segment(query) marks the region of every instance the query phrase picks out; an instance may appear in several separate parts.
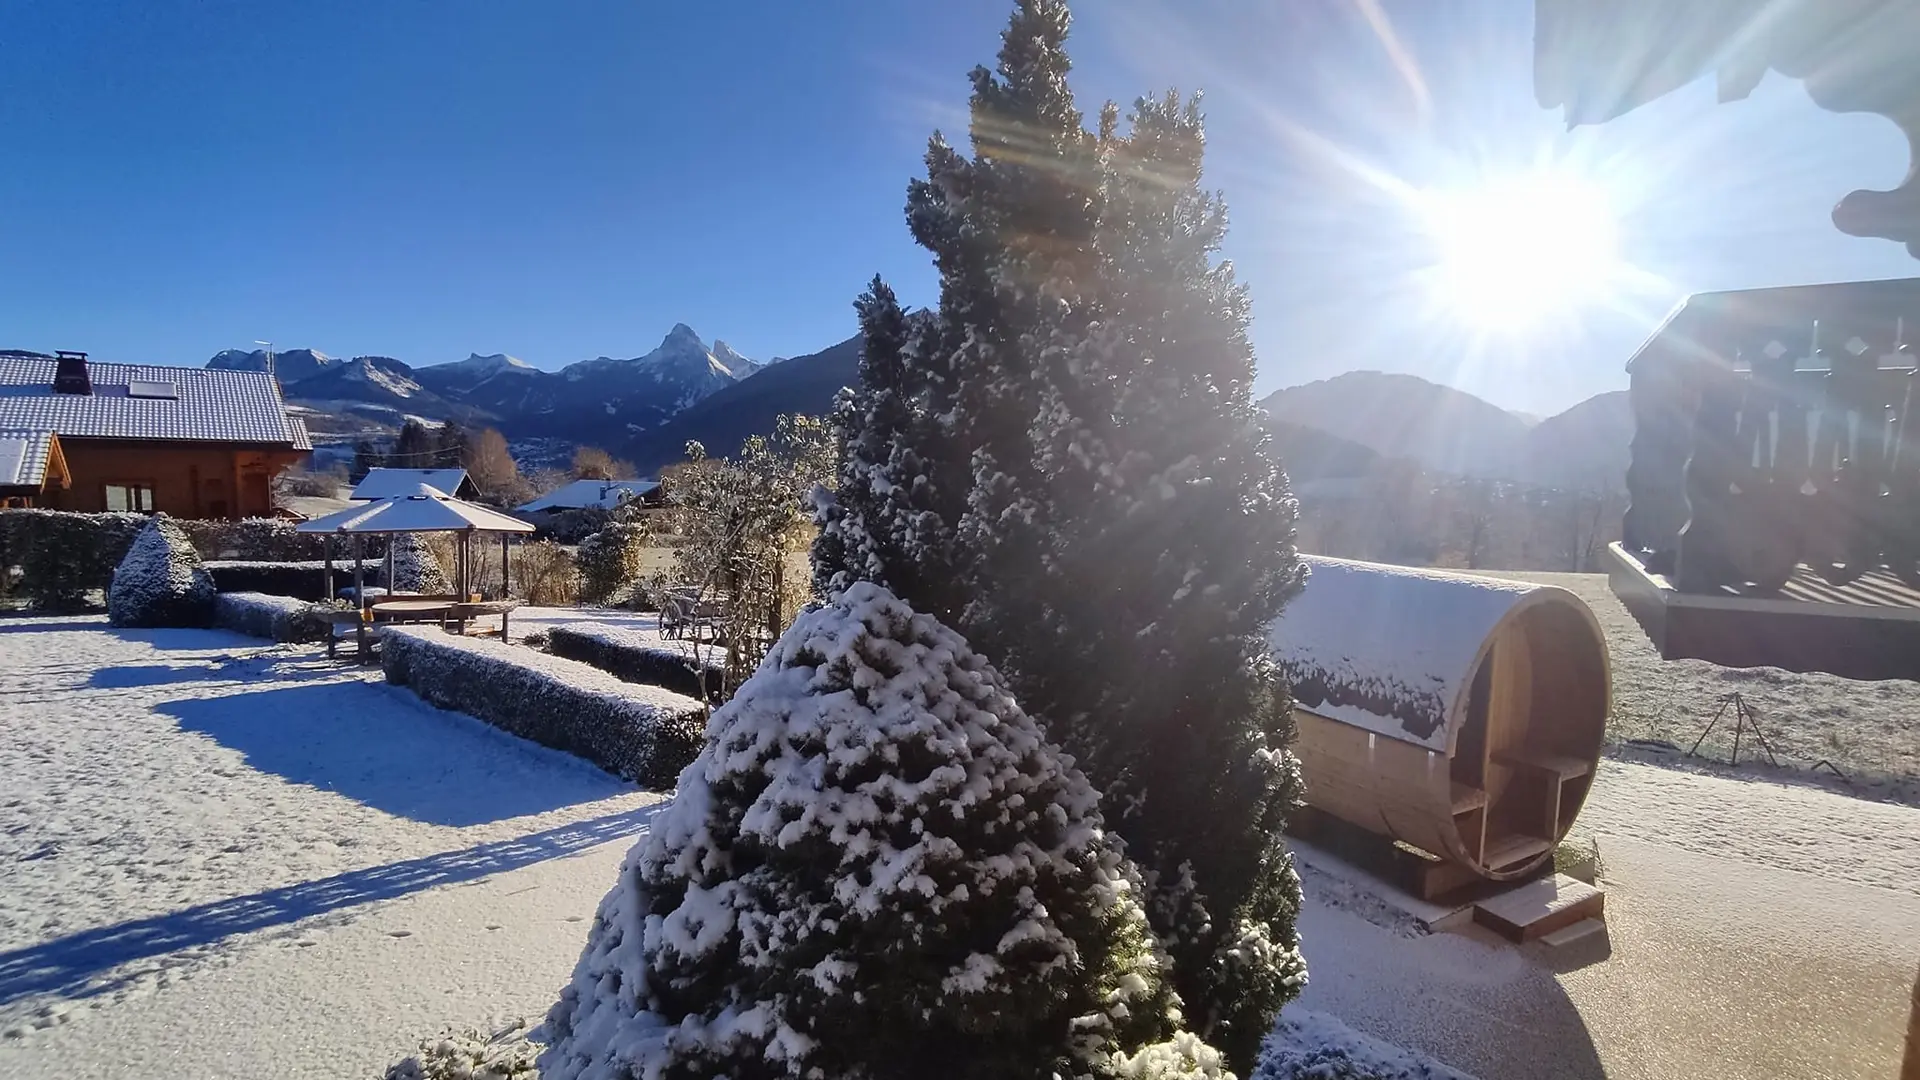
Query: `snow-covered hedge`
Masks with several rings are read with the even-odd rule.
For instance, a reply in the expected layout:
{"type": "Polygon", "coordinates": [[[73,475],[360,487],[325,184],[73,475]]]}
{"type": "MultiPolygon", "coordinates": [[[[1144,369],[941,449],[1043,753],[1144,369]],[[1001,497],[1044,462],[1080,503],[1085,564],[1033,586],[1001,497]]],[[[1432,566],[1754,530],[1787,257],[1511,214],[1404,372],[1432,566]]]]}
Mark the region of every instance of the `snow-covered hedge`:
{"type": "MultiPolygon", "coordinates": [[[[327,565],[324,560],[288,561],[208,560],[203,565],[222,592],[241,592],[264,593],[310,601],[327,600],[327,565]]],[[[353,585],[353,566],[335,561],[331,571],[334,596],[353,585]]],[[[381,567],[376,563],[368,563],[363,570],[366,579],[372,580],[381,567]]]]}
{"type": "Polygon", "coordinates": [[[382,1080],[539,1080],[534,1063],[535,1049],[518,1026],[490,1036],[474,1031],[451,1032],[422,1044],[418,1052],[391,1066],[382,1080]]]}
{"type": "Polygon", "coordinates": [[[213,622],[216,626],[252,636],[288,643],[324,642],[331,631],[331,623],[322,616],[323,608],[315,603],[286,596],[254,592],[220,592],[216,599],[213,622]]]}
{"type": "Polygon", "coordinates": [[[506,731],[586,759],[614,773],[653,788],[666,789],[699,749],[707,709],[697,700],[662,689],[625,682],[589,665],[493,640],[458,637],[432,627],[394,626],[381,630],[382,667],[388,681],[410,687],[423,698],[439,706],[471,714],[506,731]]]}
{"type": "Polygon", "coordinates": [[[447,595],[453,592],[454,587],[445,570],[424,539],[418,534],[403,533],[394,535],[391,540],[392,550],[393,580],[386,584],[395,591],[435,595],[447,595]]]}
{"type": "Polygon", "coordinates": [[[0,509],[0,567],[19,566],[22,572],[18,588],[38,607],[49,610],[72,610],[84,606],[88,592],[107,588],[121,560],[149,518],[136,513],[79,513],[38,509],[0,509]]]}
{"type": "Polygon", "coordinates": [[[213,620],[217,591],[187,536],[174,519],[162,514],[152,517],[133,542],[113,574],[108,593],[109,622],[120,627],[207,627],[213,620]]]}
{"type": "Polygon", "coordinates": [[[547,637],[549,650],[556,655],[587,663],[625,681],[659,686],[689,696],[710,698],[720,691],[724,658],[702,658],[692,642],[663,642],[658,636],[598,623],[585,622],[553,625],[547,637]]]}
{"type": "Polygon", "coordinates": [[[661,1077],[1198,1077],[1223,1075],[1220,1054],[1184,1030],[1137,896],[1137,879],[1103,829],[1095,792],[1002,688],[998,675],[955,633],[867,582],[796,621],[733,700],[713,715],[703,752],[681,776],[677,796],[626,858],[616,885],[601,903],[572,981],[548,1015],[540,1064],[544,1080],[632,1080],[661,1077]]]}
{"type": "Polygon", "coordinates": [[[181,525],[203,558],[257,561],[297,561],[323,558],[322,535],[297,533],[295,522],[274,518],[247,518],[240,520],[184,520],[181,525]]]}

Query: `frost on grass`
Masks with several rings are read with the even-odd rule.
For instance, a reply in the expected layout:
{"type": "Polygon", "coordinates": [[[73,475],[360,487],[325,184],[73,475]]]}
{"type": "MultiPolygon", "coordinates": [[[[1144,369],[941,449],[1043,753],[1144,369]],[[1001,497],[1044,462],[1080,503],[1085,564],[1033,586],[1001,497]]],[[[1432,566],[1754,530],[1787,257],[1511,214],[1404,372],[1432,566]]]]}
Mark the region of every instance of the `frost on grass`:
{"type": "Polygon", "coordinates": [[[201,627],[212,623],[217,591],[191,542],[178,524],[164,515],[156,515],[137,536],[113,573],[108,599],[109,620],[113,625],[124,627],[201,627]]]}
{"type": "Polygon", "coordinates": [[[1475,1080],[1471,1077],[1422,1054],[1395,1046],[1355,1031],[1329,1015],[1292,1007],[1284,1014],[1262,1047],[1260,1058],[1250,1080],[1475,1080]]]}
{"type": "Polygon", "coordinates": [[[419,534],[399,533],[392,536],[392,580],[387,585],[395,592],[406,592],[430,595],[447,595],[453,592],[454,587],[432,551],[419,534]]]}
{"type": "Polygon", "coordinates": [[[541,1067],[545,1080],[625,1080],[708,1077],[1197,1077],[1223,1075],[1219,1054],[1182,1027],[1137,897],[1135,876],[1103,829],[1094,790],[1005,692],[998,676],[957,634],[870,583],[859,583],[794,624],[732,701],[713,716],[704,750],[681,776],[676,800],[628,855],[616,885],[601,904],[572,981],[548,1016],[541,1067]]]}

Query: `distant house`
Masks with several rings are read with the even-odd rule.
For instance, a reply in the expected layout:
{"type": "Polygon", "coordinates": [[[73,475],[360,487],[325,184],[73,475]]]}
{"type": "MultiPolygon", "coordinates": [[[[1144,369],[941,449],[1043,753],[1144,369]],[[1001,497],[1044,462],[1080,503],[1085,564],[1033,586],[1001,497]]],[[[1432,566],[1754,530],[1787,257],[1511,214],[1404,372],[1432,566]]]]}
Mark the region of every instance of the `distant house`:
{"type": "Polygon", "coordinates": [[[41,354],[0,352],[0,498],[9,503],[79,511],[158,511],[187,518],[236,518],[272,514],[271,480],[277,473],[310,457],[311,444],[304,426],[287,412],[277,383],[267,373],[92,362],[82,353],[41,354]]]}
{"type": "Polygon", "coordinates": [[[429,469],[390,468],[378,467],[370,470],[348,497],[353,500],[372,500],[406,496],[416,491],[419,485],[425,484],[453,497],[463,499],[476,499],[480,492],[463,468],[429,469]]]}
{"type": "Polygon", "coordinates": [[[566,510],[593,508],[612,510],[624,501],[637,501],[646,506],[658,505],[661,484],[654,480],[611,480],[583,479],[574,481],[518,507],[519,512],[528,514],[557,513],[566,510]]]}
{"type": "Polygon", "coordinates": [[[71,478],[57,434],[46,430],[0,430],[0,507],[32,506],[49,491],[66,490],[71,486],[71,478]]]}

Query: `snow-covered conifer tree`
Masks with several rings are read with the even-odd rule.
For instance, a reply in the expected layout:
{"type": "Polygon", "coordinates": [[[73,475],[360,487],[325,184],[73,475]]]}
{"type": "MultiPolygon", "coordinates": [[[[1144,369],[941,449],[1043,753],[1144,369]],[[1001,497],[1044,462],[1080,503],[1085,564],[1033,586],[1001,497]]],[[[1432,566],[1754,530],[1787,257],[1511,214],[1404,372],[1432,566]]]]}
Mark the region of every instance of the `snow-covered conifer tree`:
{"type": "Polygon", "coordinates": [[[170,517],[158,513],[143,527],[114,571],[108,592],[109,620],[115,627],[198,627],[212,624],[217,589],[184,530],[170,517]]]}
{"type": "Polygon", "coordinates": [[[739,693],[711,719],[706,748],[681,777],[676,797],[628,856],[617,884],[601,904],[573,979],[548,1016],[541,1070],[547,1080],[690,1080],[717,1077],[919,1080],[1075,1077],[1221,1077],[1221,1056],[1183,1028],[1127,865],[1102,827],[1097,795],[1006,692],[994,670],[955,632],[864,581],[798,619],[739,693]]]}
{"type": "Polygon", "coordinates": [[[393,579],[388,585],[393,591],[436,595],[452,594],[454,587],[434,553],[418,533],[398,533],[391,536],[393,579]]]}
{"type": "Polygon", "coordinates": [[[1299,789],[1287,697],[1266,656],[1263,631],[1303,580],[1293,541],[1294,504],[1255,419],[1247,294],[1217,254],[1227,221],[1223,202],[1200,186],[1204,133],[1197,102],[1173,96],[1136,102],[1125,134],[1112,104],[1088,133],[1066,87],[1066,5],[1058,0],[1020,0],[1004,35],[997,73],[973,72],[972,159],[934,138],[926,178],[910,185],[908,219],[915,239],[933,252],[943,287],[936,321],[913,338],[908,416],[874,439],[857,409],[848,419],[849,474],[909,452],[928,463],[935,496],[915,519],[951,550],[949,585],[907,578],[917,547],[880,542],[867,518],[848,518],[836,543],[877,565],[848,565],[845,576],[887,581],[915,606],[951,620],[1006,672],[1015,692],[1105,793],[1108,817],[1148,876],[1150,913],[1195,1028],[1246,1070],[1278,1009],[1305,980],[1294,927],[1299,885],[1279,834],[1299,789]]]}

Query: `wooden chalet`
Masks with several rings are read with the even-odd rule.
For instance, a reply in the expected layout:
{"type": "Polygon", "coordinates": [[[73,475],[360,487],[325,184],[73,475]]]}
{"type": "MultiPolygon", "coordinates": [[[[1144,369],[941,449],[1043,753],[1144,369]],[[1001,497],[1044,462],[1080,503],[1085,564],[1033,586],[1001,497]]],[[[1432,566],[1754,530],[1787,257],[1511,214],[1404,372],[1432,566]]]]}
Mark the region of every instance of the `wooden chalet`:
{"type": "Polygon", "coordinates": [[[309,458],[312,446],[302,423],[288,414],[277,382],[267,373],[91,362],[84,353],[45,354],[0,352],[0,502],[77,511],[163,512],[183,518],[237,518],[272,514],[271,480],[279,471],[309,458]]]}

